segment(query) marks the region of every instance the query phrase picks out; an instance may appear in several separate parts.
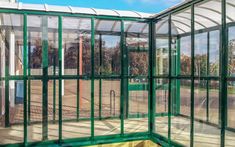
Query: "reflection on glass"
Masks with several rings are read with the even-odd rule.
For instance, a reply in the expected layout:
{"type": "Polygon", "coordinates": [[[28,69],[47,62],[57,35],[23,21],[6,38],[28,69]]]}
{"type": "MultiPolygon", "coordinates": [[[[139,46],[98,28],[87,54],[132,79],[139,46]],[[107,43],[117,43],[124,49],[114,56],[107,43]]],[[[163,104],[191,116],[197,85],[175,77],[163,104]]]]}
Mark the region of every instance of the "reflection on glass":
{"type": "Polygon", "coordinates": [[[203,33],[201,34],[196,34],[195,37],[195,62],[194,60],[195,64],[195,76],[203,76],[207,75],[207,57],[208,59],[207,52],[208,51],[207,44],[207,33],[203,33]]]}
{"type": "Polygon", "coordinates": [[[120,32],[120,28],[121,24],[120,21],[113,21],[99,20],[95,20],[96,30],[95,28],[96,33],[95,38],[95,57],[94,59],[96,64],[95,65],[95,74],[98,75],[119,75],[121,72],[121,58],[120,39],[121,39],[120,32]],[[105,33],[105,31],[109,31],[109,33],[105,33]]]}
{"type": "Polygon", "coordinates": [[[63,40],[62,61],[63,59],[62,66],[62,74],[65,75],[90,75],[91,73],[91,37],[90,33],[91,27],[91,23],[90,19],[82,19],[67,17],[63,17],[62,21],[63,25],[63,40]]]}
{"type": "Polygon", "coordinates": [[[182,37],[180,40],[180,63],[181,69],[180,74],[183,75],[190,75],[191,73],[191,36],[185,36],[187,37],[182,37]]]}

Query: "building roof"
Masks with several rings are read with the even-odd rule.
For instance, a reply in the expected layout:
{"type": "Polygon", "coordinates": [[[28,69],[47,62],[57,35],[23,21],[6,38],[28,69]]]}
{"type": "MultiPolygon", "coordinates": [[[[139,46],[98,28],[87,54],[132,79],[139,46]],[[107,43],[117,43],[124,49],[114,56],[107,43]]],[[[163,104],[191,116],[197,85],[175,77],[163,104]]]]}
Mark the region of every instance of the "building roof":
{"type": "Polygon", "coordinates": [[[23,10],[32,10],[50,12],[59,12],[77,14],[82,14],[95,15],[110,16],[123,17],[142,18],[150,18],[153,14],[146,13],[134,11],[113,10],[104,9],[86,8],[81,7],[65,6],[61,6],[42,4],[31,4],[23,3],[19,2],[19,3],[0,2],[0,8],[12,9],[23,10]]]}

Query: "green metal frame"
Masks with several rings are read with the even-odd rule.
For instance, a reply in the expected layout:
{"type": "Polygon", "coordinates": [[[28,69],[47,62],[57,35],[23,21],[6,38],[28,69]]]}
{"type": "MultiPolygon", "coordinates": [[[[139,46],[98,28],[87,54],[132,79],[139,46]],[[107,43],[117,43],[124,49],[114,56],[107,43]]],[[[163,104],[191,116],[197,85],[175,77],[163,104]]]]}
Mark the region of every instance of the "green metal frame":
{"type": "MultiPolygon", "coordinates": [[[[180,115],[180,80],[191,80],[191,103],[190,116],[184,116],[190,118],[190,146],[194,147],[194,125],[195,121],[215,125],[221,129],[221,134],[220,143],[221,147],[225,146],[225,134],[226,130],[235,130],[227,127],[227,81],[231,79],[234,80],[234,77],[227,77],[228,66],[223,66],[228,64],[228,27],[231,25],[226,23],[226,0],[221,0],[221,6],[222,10],[221,17],[222,24],[219,26],[202,30],[195,30],[195,5],[206,0],[194,0],[160,14],[156,18],[148,19],[144,19],[125,17],[99,16],[94,15],[72,14],[68,13],[48,12],[26,10],[0,9],[0,13],[9,13],[22,14],[23,18],[23,49],[24,54],[23,63],[23,76],[9,76],[9,63],[6,63],[5,77],[0,78],[5,81],[5,94],[6,98],[5,105],[5,126],[10,128],[9,107],[9,80],[24,80],[24,100],[23,104],[24,110],[24,142],[20,144],[15,144],[16,146],[25,145],[25,146],[40,145],[91,145],[95,144],[136,140],[145,140],[149,139],[164,146],[184,146],[171,140],[171,116],[180,115]],[[91,136],[86,138],[62,139],[62,124],[66,121],[62,117],[62,81],[67,79],[80,80],[84,79],[91,81],[91,112],[89,120],[91,121],[91,136]],[[62,17],[66,17],[89,18],[91,21],[91,75],[79,75],[79,70],[77,75],[62,75],[62,32],[63,30],[62,17]],[[41,15],[43,24],[42,31],[43,36],[47,36],[47,16],[58,16],[58,43],[59,49],[58,53],[59,61],[59,75],[55,74],[56,64],[54,61],[53,75],[48,75],[48,46],[47,37],[43,42],[43,75],[39,76],[31,75],[29,62],[30,60],[30,45],[27,40],[31,38],[27,26],[27,15],[41,15]],[[95,64],[94,60],[95,44],[95,19],[114,20],[121,22],[120,43],[121,57],[121,75],[95,75],[95,64]],[[128,74],[128,52],[134,50],[127,48],[126,44],[125,21],[129,21],[144,22],[148,23],[149,29],[149,70],[147,76],[141,75],[137,77],[148,77],[149,83],[145,85],[133,85],[129,84],[128,80],[135,77],[128,74]],[[95,120],[106,119],[102,117],[102,79],[121,79],[120,90],[120,117],[112,117],[108,119],[120,119],[120,134],[105,136],[95,136],[95,120]],[[125,134],[125,119],[137,117],[135,115],[129,114],[129,102],[128,93],[133,90],[146,90],[149,92],[148,101],[148,113],[138,117],[148,118],[148,132],[144,132],[125,134]],[[43,138],[42,142],[29,143],[27,128],[32,123],[30,119],[31,87],[31,80],[43,80],[43,118],[42,122],[43,128],[43,138]],[[169,40],[169,71],[168,75],[155,75],[156,71],[156,38],[163,34],[155,34],[155,24],[158,20],[168,16],[168,33],[165,37],[169,40]],[[207,54],[207,75],[199,77],[195,75],[194,66],[195,61],[194,57],[195,53],[195,34],[207,32],[208,41],[207,54]],[[58,79],[59,87],[58,93],[59,113],[58,129],[59,136],[58,140],[52,141],[48,141],[48,102],[48,80],[53,80],[53,117],[55,122],[56,110],[56,82],[58,79]],[[200,80],[202,79],[207,81],[207,122],[194,118],[194,100],[195,80],[200,80]],[[215,76],[209,75],[209,50],[210,32],[213,30],[219,30],[221,34],[220,65],[220,76],[215,76]],[[219,125],[210,123],[209,116],[209,90],[210,80],[215,80],[220,82],[219,96],[220,98],[220,118],[219,125]],[[171,19],[174,14],[187,8],[191,8],[191,32],[184,34],[175,36],[172,34],[171,19]],[[180,70],[180,37],[191,36],[191,74],[186,76],[181,75],[180,70]],[[156,79],[168,79],[169,83],[168,90],[168,114],[156,114],[156,92],[157,88],[156,83],[156,79]],[[168,137],[161,136],[155,129],[155,120],[159,116],[163,116],[168,117],[168,137]],[[94,112],[94,98],[95,80],[99,80],[99,117],[95,117],[94,112]],[[177,56],[173,58],[172,55],[171,39],[176,36],[176,48],[177,56]],[[172,91],[174,83],[176,86],[176,90],[172,91]],[[173,97],[175,92],[177,97],[173,97]],[[177,107],[172,107],[173,104],[177,107]]],[[[83,119],[79,117],[79,91],[77,94],[77,121],[82,121],[83,119]]],[[[76,88],[79,89],[79,81],[76,88]]],[[[102,35],[99,40],[102,42],[102,35]]],[[[102,45],[99,46],[101,51],[102,45]]],[[[140,52],[145,50],[139,49],[140,52]]]]}

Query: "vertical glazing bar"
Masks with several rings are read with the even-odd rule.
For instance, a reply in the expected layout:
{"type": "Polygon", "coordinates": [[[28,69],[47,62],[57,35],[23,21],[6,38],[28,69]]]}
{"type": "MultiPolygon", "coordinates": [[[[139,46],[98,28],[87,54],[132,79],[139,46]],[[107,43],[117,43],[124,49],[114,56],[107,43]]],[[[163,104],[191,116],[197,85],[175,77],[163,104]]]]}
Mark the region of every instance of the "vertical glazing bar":
{"type": "Polygon", "coordinates": [[[149,133],[151,134],[155,132],[155,82],[153,77],[155,73],[155,24],[152,20],[149,24],[149,103],[148,104],[149,108],[149,133]]]}
{"type": "Polygon", "coordinates": [[[94,139],[94,72],[95,74],[94,67],[94,59],[95,43],[95,21],[94,17],[92,17],[91,22],[91,65],[92,69],[91,67],[92,72],[91,77],[91,138],[94,139]]]}
{"type": "Polygon", "coordinates": [[[195,38],[194,33],[194,29],[195,31],[194,26],[194,4],[192,4],[191,9],[191,112],[190,133],[190,146],[193,147],[194,145],[194,65],[195,67],[194,60],[194,47],[195,49],[194,44],[195,40],[193,39],[195,38]]]}
{"type": "Polygon", "coordinates": [[[225,130],[227,118],[227,112],[226,114],[227,104],[227,81],[226,76],[227,78],[227,70],[228,70],[227,66],[228,58],[228,39],[226,19],[226,0],[222,0],[222,26],[221,31],[222,29],[221,36],[221,48],[222,46],[221,53],[221,57],[220,80],[220,90],[221,108],[221,113],[220,111],[221,119],[221,147],[224,147],[225,145],[225,130]]]}
{"type": "MultiPolygon", "coordinates": [[[[28,88],[28,124],[30,124],[31,120],[31,81],[32,80],[28,79],[28,86],[27,84],[28,88]]],[[[26,56],[28,59],[26,62],[28,63],[28,67],[27,65],[28,71],[28,76],[31,76],[30,64],[31,58],[31,32],[29,32],[28,35],[28,41],[29,39],[28,44],[28,55],[26,56]]]]}
{"type": "MultiPolygon", "coordinates": [[[[181,73],[181,57],[180,59],[181,53],[181,47],[180,49],[181,44],[180,37],[177,37],[176,44],[177,45],[176,48],[177,57],[175,58],[177,58],[176,61],[176,76],[179,76],[181,73]]],[[[180,91],[180,80],[177,80],[176,83],[176,115],[179,115],[180,113],[181,106],[180,91]]]]}
{"type": "Polygon", "coordinates": [[[42,123],[43,123],[42,130],[42,140],[47,140],[48,138],[48,23],[47,16],[43,16],[42,19],[42,35],[43,39],[42,46],[42,54],[43,62],[42,60],[43,68],[43,88],[42,86],[43,92],[42,108],[43,110],[42,114],[43,118],[42,123]]]}
{"type": "MultiPolygon", "coordinates": [[[[9,107],[9,97],[10,99],[9,94],[9,75],[10,77],[9,72],[9,62],[10,64],[9,57],[10,51],[9,49],[5,49],[5,127],[10,127],[10,116],[9,112],[10,114],[9,107]]],[[[9,40],[10,35],[11,31],[11,30],[9,27],[7,30],[6,28],[6,32],[5,39],[8,40],[9,40]]],[[[6,47],[8,43],[9,46],[11,42],[6,42],[6,47]]]]}
{"type": "MultiPolygon", "coordinates": [[[[102,81],[100,77],[99,82],[99,118],[101,121],[102,117],[102,81]]],[[[99,72],[100,76],[102,73],[101,68],[102,70],[102,36],[100,33],[99,38],[99,53],[100,57],[99,58],[100,62],[99,69],[100,69],[99,72]]]]}
{"type": "Polygon", "coordinates": [[[125,65],[124,60],[124,52],[125,44],[124,39],[125,41],[124,37],[125,39],[124,28],[124,22],[122,19],[121,24],[121,39],[120,43],[121,49],[121,96],[120,109],[121,113],[120,111],[121,117],[121,134],[123,137],[124,133],[124,63],[125,65]]]}
{"type": "MultiPolygon", "coordinates": [[[[209,121],[209,100],[210,102],[209,97],[209,85],[210,81],[208,79],[206,82],[206,91],[207,89],[206,94],[206,119],[208,123],[209,121]]],[[[211,33],[207,32],[207,76],[210,76],[210,71],[209,73],[210,69],[210,60],[209,62],[210,56],[209,52],[210,50],[210,34],[211,33]]]]}
{"type": "MultiPolygon", "coordinates": [[[[53,123],[55,123],[56,115],[56,81],[54,78],[53,83],[53,123]]],[[[54,50],[53,53],[54,51],[53,56],[53,76],[56,76],[56,51],[54,48],[54,50]]]]}
{"type": "Polygon", "coordinates": [[[28,145],[27,144],[27,137],[28,139],[27,130],[27,66],[28,68],[27,61],[27,16],[28,15],[24,14],[23,21],[24,22],[23,25],[23,37],[24,35],[23,42],[23,48],[24,46],[23,55],[23,69],[24,85],[24,93],[23,91],[24,95],[24,146],[28,145]]]}
{"type": "Polygon", "coordinates": [[[63,142],[62,141],[62,18],[63,17],[59,16],[58,21],[59,21],[58,26],[58,42],[59,52],[58,50],[59,56],[58,54],[59,60],[59,132],[58,130],[59,134],[59,143],[63,142]]]}
{"type": "Polygon", "coordinates": [[[169,77],[168,81],[169,79],[168,94],[168,143],[171,147],[171,116],[172,106],[171,102],[172,104],[172,99],[171,94],[172,90],[171,86],[172,88],[172,50],[171,46],[172,38],[171,33],[172,35],[171,30],[171,14],[169,14],[168,25],[168,38],[169,54],[169,76],[167,77],[169,77]]]}
{"type": "MultiPolygon", "coordinates": [[[[80,114],[79,109],[80,111],[80,79],[75,80],[77,81],[76,86],[77,86],[76,89],[77,89],[76,98],[77,103],[75,104],[77,105],[76,108],[76,118],[78,122],[79,120],[80,114]]],[[[81,65],[80,60],[80,53],[81,51],[79,50],[83,49],[79,47],[81,47],[81,43],[80,39],[81,41],[81,36],[79,36],[79,43],[77,51],[77,76],[80,76],[80,63],[81,65]]]]}

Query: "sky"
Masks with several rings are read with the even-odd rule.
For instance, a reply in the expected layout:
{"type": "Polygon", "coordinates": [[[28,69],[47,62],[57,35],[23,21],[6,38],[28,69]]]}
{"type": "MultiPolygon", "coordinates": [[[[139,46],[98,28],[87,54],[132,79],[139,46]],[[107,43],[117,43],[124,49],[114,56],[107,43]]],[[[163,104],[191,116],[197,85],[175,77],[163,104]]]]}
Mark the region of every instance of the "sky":
{"type": "Polygon", "coordinates": [[[60,5],[84,7],[95,8],[107,9],[124,10],[129,10],[142,12],[151,13],[157,13],[170,7],[179,3],[183,1],[184,0],[18,0],[18,2],[28,3],[43,4],[60,5]]]}

